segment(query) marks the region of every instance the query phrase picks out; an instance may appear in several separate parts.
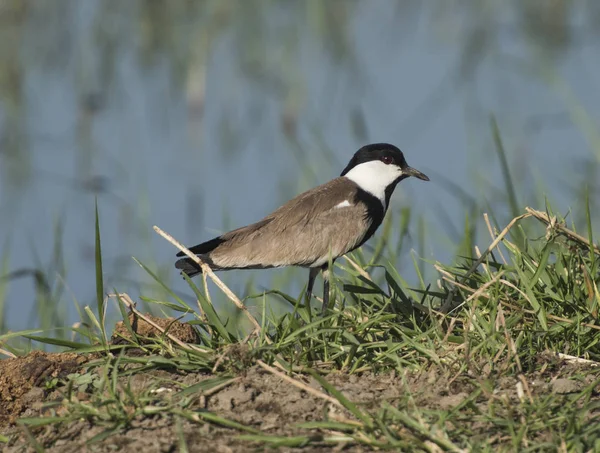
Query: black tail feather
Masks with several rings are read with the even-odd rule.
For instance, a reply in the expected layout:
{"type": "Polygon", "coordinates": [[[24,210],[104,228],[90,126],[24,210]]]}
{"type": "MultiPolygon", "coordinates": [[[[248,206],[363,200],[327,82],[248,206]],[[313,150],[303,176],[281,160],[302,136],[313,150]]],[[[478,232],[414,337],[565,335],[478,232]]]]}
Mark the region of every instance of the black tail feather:
{"type": "Polygon", "coordinates": [[[191,278],[203,272],[198,264],[188,257],[189,258],[183,258],[175,262],[175,267],[181,270],[181,272],[186,274],[187,276],[191,278]]]}
{"type": "MultiPolygon", "coordinates": [[[[207,254],[213,250],[225,241],[225,240],[219,237],[213,239],[189,248],[191,252],[197,255],[207,254]]],[[[182,252],[178,252],[176,256],[180,257],[186,255],[182,252]]]]}
{"type": "MultiPolygon", "coordinates": [[[[189,248],[190,252],[197,255],[212,268],[213,266],[211,260],[206,255],[225,241],[221,236],[189,248]]],[[[190,278],[202,273],[200,266],[188,257],[176,260],[175,267],[183,272],[190,278]]],[[[176,254],[179,257],[186,256],[182,251],[176,254]]]]}

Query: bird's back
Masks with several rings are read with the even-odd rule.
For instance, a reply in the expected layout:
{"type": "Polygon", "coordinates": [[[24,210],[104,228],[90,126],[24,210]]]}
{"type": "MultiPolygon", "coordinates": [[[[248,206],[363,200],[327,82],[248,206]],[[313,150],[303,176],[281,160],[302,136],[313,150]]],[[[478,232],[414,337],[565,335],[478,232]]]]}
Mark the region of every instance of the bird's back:
{"type": "MultiPolygon", "coordinates": [[[[190,249],[194,253],[201,255],[213,269],[259,268],[278,267],[291,265],[313,267],[325,264],[330,258],[335,259],[359,246],[370,237],[383,218],[384,210],[380,203],[364,203],[364,197],[371,197],[348,179],[340,177],[301,194],[289,201],[257,223],[234,230],[190,249]]],[[[185,259],[180,261],[192,261],[185,259]]]]}

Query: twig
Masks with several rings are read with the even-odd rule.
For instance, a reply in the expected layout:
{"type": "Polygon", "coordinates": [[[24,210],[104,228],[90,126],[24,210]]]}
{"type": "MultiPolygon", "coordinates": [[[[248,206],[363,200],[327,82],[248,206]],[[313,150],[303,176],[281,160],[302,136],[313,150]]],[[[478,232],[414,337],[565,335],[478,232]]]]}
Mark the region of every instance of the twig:
{"type": "Polygon", "coordinates": [[[564,225],[558,222],[555,217],[551,218],[544,212],[535,210],[526,206],[525,210],[532,216],[544,223],[548,226],[548,228],[556,230],[573,240],[580,242],[588,246],[588,247],[592,247],[596,254],[600,255],[600,247],[594,244],[590,244],[590,240],[586,238],[565,227],[564,225]]]}
{"type": "Polygon", "coordinates": [[[505,271],[501,271],[497,274],[490,280],[480,287],[467,298],[464,303],[467,303],[476,298],[480,295],[486,292],[487,288],[488,288],[495,283],[500,280],[500,278],[504,275],[505,271]]]}
{"type": "Polygon", "coordinates": [[[452,274],[448,272],[436,264],[434,267],[436,270],[442,274],[442,279],[448,282],[454,286],[458,287],[471,293],[471,295],[465,300],[456,307],[452,308],[454,310],[466,304],[472,300],[480,296],[483,296],[489,299],[490,297],[486,292],[487,288],[498,281],[505,271],[501,271],[490,280],[476,290],[472,288],[457,282],[452,274]]]}
{"type": "Polygon", "coordinates": [[[150,319],[135,308],[135,304],[127,293],[120,293],[118,294],[108,294],[108,298],[114,298],[122,300],[124,304],[128,306],[129,310],[135,315],[156,329],[162,334],[165,334],[169,339],[182,348],[188,350],[205,353],[212,352],[208,349],[199,347],[198,345],[188,344],[183,342],[175,336],[171,334],[150,319]]]}
{"type": "Polygon", "coordinates": [[[524,390],[527,395],[530,402],[531,403],[535,402],[534,401],[533,396],[526,378],[522,372],[518,374],[518,377],[524,390]]]}
{"type": "MultiPolygon", "coordinates": [[[[492,250],[498,246],[498,245],[518,221],[534,215],[530,213],[526,213],[512,219],[508,224],[490,245],[476,262],[472,266],[467,273],[460,278],[459,282],[463,284],[485,259],[492,250]]],[[[443,313],[447,313],[451,308],[456,290],[450,291],[443,306],[439,310],[443,313]]]]}
{"type": "Polygon", "coordinates": [[[496,317],[496,330],[500,330],[501,326],[505,337],[506,343],[509,347],[515,361],[520,374],[523,372],[517,349],[514,341],[512,337],[509,332],[504,314],[504,311],[501,304],[499,304],[496,317]]]}
{"type": "Polygon", "coordinates": [[[557,352],[556,353],[551,351],[546,351],[547,354],[564,360],[568,362],[572,362],[576,363],[589,365],[595,367],[599,366],[600,363],[591,360],[578,357],[557,352]]]}
{"type": "Polygon", "coordinates": [[[204,396],[211,396],[217,393],[223,389],[233,384],[241,381],[243,377],[237,377],[230,380],[220,384],[208,390],[202,392],[203,397],[204,396]]]}
{"type": "MultiPolygon", "coordinates": [[[[492,276],[491,275],[488,265],[486,263],[482,263],[481,265],[488,276],[492,276]]],[[[478,259],[482,256],[479,248],[476,244],[474,247],[475,255],[476,255],[478,259]]]]}
{"type": "Polygon", "coordinates": [[[370,275],[357,263],[351,258],[350,257],[346,255],[344,257],[349,264],[363,277],[369,281],[373,281],[370,275]]]}
{"type": "Polygon", "coordinates": [[[279,371],[263,362],[262,360],[257,360],[257,364],[264,369],[273,374],[277,376],[283,380],[299,388],[304,391],[327,401],[337,406],[342,408],[344,407],[339,401],[332,397],[318,390],[313,388],[308,385],[297,380],[292,378],[284,373],[279,371]]]}
{"type": "Polygon", "coordinates": [[[9,351],[0,348],[0,354],[4,355],[10,358],[17,358],[17,356],[9,351]]]}
{"type": "MultiPolygon", "coordinates": [[[[526,299],[530,306],[534,305],[531,300],[529,296],[515,285],[507,280],[501,278],[500,283],[501,283],[517,291],[522,297],[526,299]]],[[[536,314],[537,316],[537,312],[533,312],[536,314]]]]}
{"type": "Polygon", "coordinates": [[[505,271],[501,271],[490,280],[473,292],[465,301],[458,305],[455,309],[456,309],[466,304],[480,296],[484,296],[489,299],[490,298],[486,291],[489,287],[500,280],[505,271]]]}
{"type": "MultiPolygon", "coordinates": [[[[484,213],[483,216],[489,233],[492,240],[496,239],[495,238],[494,230],[491,224],[489,219],[489,215],[486,213],[484,213]]],[[[503,255],[502,250],[498,247],[498,251],[501,258],[506,265],[507,261],[503,255]]]]}
{"type": "Polygon", "coordinates": [[[217,277],[210,267],[188,249],[170,235],[157,226],[153,226],[154,230],[165,239],[172,244],[201,267],[202,272],[208,276],[235,305],[244,312],[247,317],[254,326],[256,332],[261,332],[261,327],[255,317],[251,314],[247,308],[235,294],[217,277]]]}

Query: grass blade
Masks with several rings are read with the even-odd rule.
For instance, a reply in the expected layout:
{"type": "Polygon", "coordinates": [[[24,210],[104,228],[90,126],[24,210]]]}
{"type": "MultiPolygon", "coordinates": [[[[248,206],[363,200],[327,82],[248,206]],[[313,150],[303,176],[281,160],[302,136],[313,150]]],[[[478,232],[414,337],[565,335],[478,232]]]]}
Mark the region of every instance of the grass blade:
{"type": "Polygon", "coordinates": [[[196,296],[210,326],[219,333],[220,336],[229,343],[234,342],[234,339],[225,326],[218,315],[213,306],[204,296],[188,276],[183,274],[185,279],[196,296]]]}
{"type": "Polygon", "coordinates": [[[500,163],[505,187],[513,217],[517,217],[520,213],[519,205],[507,158],[501,135],[499,129],[497,121],[493,114],[490,120],[495,147],[500,163]]]}
{"type": "Polygon", "coordinates": [[[106,330],[105,325],[104,287],[103,274],[102,257],[101,242],[99,221],[98,206],[97,200],[96,198],[95,207],[95,263],[96,285],[96,294],[98,313],[98,318],[101,335],[102,344],[107,344],[106,330]]]}

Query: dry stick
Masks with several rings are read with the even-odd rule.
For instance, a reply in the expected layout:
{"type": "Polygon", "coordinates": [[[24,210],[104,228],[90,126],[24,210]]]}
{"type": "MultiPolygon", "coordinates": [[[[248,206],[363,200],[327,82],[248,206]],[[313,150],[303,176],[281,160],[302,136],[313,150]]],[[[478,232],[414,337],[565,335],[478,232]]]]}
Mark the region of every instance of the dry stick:
{"type": "MultiPolygon", "coordinates": [[[[481,253],[479,248],[476,244],[474,247],[475,254],[479,260],[480,256],[481,258],[481,253]]],[[[488,274],[488,276],[491,276],[488,265],[484,263],[481,264],[486,274],[488,274]]]]}
{"type": "Polygon", "coordinates": [[[457,321],[457,318],[453,317],[450,320],[450,322],[444,337],[442,341],[443,344],[447,343],[448,339],[452,332],[457,321]]]}
{"type": "Polygon", "coordinates": [[[216,276],[210,267],[188,249],[170,235],[162,230],[157,225],[152,228],[160,235],[200,266],[202,272],[208,276],[221,290],[239,309],[243,310],[247,317],[254,326],[257,332],[261,332],[261,326],[253,315],[249,312],[247,308],[235,294],[216,276]]]}
{"type": "Polygon", "coordinates": [[[595,367],[600,365],[598,362],[587,359],[580,358],[575,356],[565,354],[556,352],[556,353],[551,351],[547,351],[546,350],[547,354],[555,356],[568,362],[573,362],[577,363],[590,365],[595,367]]]}
{"type": "MultiPolygon", "coordinates": [[[[206,273],[204,273],[202,274],[203,284],[203,288],[205,292],[205,296],[210,305],[213,305],[212,302],[208,288],[207,277],[206,273]]],[[[200,306],[200,302],[198,301],[199,306],[200,306]]]]}
{"type": "Polygon", "coordinates": [[[519,371],[519,374],[522,374],[522,366],[519,357],[517,349],[513,339],[510,335],[507,327],[503,309],[502,308],[501,303],[498,309],[496,323],[496,330],[499,330],[500,325],[503,329],[506,343],[510,349],[511,354],[512,353],[519,371]]]}
{"type": "MultiPolygon", "coordinates": [[[[508,233],[516,223],[525,218],[532,216],[534,214],[528,213],[514,218],[509,223],[495,239],[481,256],[473,265],[465,275],[460,279],[460,283],[464,283],[479,266],[484,261],[487,256],[502,240],[508,233]]],[[[440,310],[443,313],[447,313],[452,305],[456,289],[449,292],[449,293],[444,304],[440,310]]]]}
{"type": "Polygon", "coordinates": [[[162,334],[164,334],[172,341],[182,348],[187,350],[191,349],[197,352],[207,353],[211,351],[192,344],[188,344],[183,342],[175,336],[169,333],[154,322],[135,308],[135,304],[127,293],[121,293],[117,294],[108,294],[108,298],[116,298],[122,300],[128,307],[131,312],[146,322],[153,327],[162,334]]]}
{"type": "Polygon", "coordinates": [[[512,283],[504,279],[501,279],[500,282],[501,283],[517,291],[522,297],[526,299],[530,306],[534,306],[531,300],[527,294],[512,283]]]}
{"type": "Polygon", "coordinates": [[[443,279],[454,285],[463,288],[473,293],[463,302],[458,305],[455,309],[457,309],[475,299],[481,295],[489,299],[491,297],[485,292],[489,287],[495,283],[504,275],[505,271],[503,270],[498,273],[490,280],[476,290],[473,289],[465,285],[459,284],[451,278],[447,277],[452,275],[439,267],[438,265],[434,265],[437,271],[443,274],[443,279]]]}
{"type": "Polygon", "coordinates": [[[589,239],[586,238],[572,231],[556,221],[556,218],[551,218],[544,212],[535,210],[531,208],[527,207],[525,209],[529,214],[542,222],[547,224],[549,227],[557,230],[566,236],[576,241],[583,243],[589,247],[592,247],[596,253],[600,255],[600,247],[594,244],[590,244],[589,239]]]}
{"type": "Polygon", "coordinates": [[[353,267],[354,267],[357,272],[366,279],[372,282],[373,281],[369,274],[357,263],[352,259],[348,256],[344,256],[344,257],[349,264],[353,267]]]}
{"type": "MultiPolygon", "coordinates": [[[[474,293],[475,291],[474,289],[469,287],[466,285],[457,282],[452,278],[445,275],[442,275],[442,279],[456,287],[457,287],[471,293],[474,293]]],[[[485,292],[480,295],[487,297],[487,298],[491,297],[485,293],[485,292]]],[[[440,313],[442,313],[441,310],[440,313]]]]}
{"type": "MultiPolygon", "coordinates": [[[[483,216],[489,232],[491,238],[493,241],[496,237],[495,238],[494,230],[491,224],[489,219],[489,215],[486,213],[484,213],[483,216]]],[[[507,264],[507,261],[503,255],[502,251],[499,247],[498,249],[499,255],[505,264],[507,264]]]]}
{"type": "MultiPolygon", "coordinates": [[[[442,274],[442,279],[452,284],[453,286],[458,287],[472,293],[476,292],[475,291],[474,289],[457,281],[456,280],[456,276],[448,272],[437,265],[434,265],[435,269],[442,274]]],[[[438,312],[442,313],[441,311],[438,312]]]]}
{"type": "Polygon", "coordinates": [[[453,275],[453,274],[446,270],[442,268],[440,263],[439,262],[436,264],[434,264],[434,268],[443,276],[444,276],[448,277],[451,281],[455,281],[456,280],[456,276],[453,275]]]}
{"type": "Polygon", "coordinates": [[[304,391],[327,401],[342,408],[344,407],[339,401],[332,397],[320,391],[313,388],[306,384],[296,380],[285,374],[268,365],[261,360],[257,360],[257,364],[264,369],[277,376],[283,380],[290,383],[304,391]]]}
{"type": "Polygon", "coordinates": [[[17,356],[9,351],[0,348],[0,354],[4,355],[10,358],[17,358],[17,356]]]}
{"type": "Polygon", "coordinates": [[[211,396],[217,393],[227,387],[242,380],[242,377],[237,377],[230,380],[220,384],[208,390],[202,392],[202,395],[206,397],[207,396],[211,396]]]}
{"type": "MultiPolygon", "coordinates": [[[[495,283],[500,280],[500,278],[504,275],[505,271],[501,271],[495,276],[490,280],[480,287],[467,298],[464,303],[465,304],[485,293],[488,288],[495,283]]],[[[489,296],[486,297],[489,298],[489,296]]]]}
{"type": "Polygon", "coordinates": [[[521,372],[518,376],[518,377],[525,391],[526,392],[530,403],[534,402],[533,396],[526,378],[525,377],[521,372]]]}
{"type": "Polygon", "coordinates": [[[233,384],[241,381],[243,377],[239,376],[241,377],[234,378],[230,380],[216,386],[206,391],[201,391],[199,397],[199,402],[201,407],[206,408],[206,399],[211,396],[217,393],[233,384]]]}

